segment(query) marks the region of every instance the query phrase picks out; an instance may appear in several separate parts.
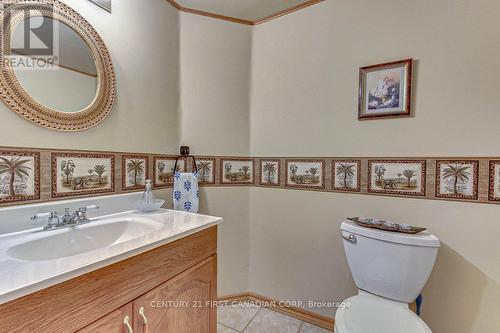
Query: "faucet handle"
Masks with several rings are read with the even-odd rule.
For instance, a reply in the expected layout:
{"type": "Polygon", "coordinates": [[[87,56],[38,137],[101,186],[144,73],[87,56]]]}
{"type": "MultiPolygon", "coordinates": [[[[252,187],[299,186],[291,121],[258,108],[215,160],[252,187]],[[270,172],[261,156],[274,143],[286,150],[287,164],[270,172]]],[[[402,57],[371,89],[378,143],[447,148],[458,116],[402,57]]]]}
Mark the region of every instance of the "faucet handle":
{"type": "Polygon", "coordinates": [[[96,205],[88,205],[90,206],[83,207],[78,210],[81,211],[85,212],[89,210],[98,210],[100,207],[96,205]]]}
{"type": "Polygon", "coordinates": [[[57,212],[46,212],[44,213],[40,213],[33,216],[31,218],[32,221],[37,221],[43,219],[50,219],[59,217],[57,212]]]}

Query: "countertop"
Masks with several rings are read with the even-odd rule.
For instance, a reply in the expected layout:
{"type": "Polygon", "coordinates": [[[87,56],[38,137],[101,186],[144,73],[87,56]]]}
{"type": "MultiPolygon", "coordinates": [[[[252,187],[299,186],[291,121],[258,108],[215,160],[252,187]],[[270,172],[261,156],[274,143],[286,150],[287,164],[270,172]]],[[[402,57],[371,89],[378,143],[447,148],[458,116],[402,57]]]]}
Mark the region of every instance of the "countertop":
{"type": "Polygon", "coordinates": [[[216,225],[222,222],[222,218],[163,209],[154,213],[142,213],[135,211],[131,211],[94,218],[91,223],[79,226],[50,231],[43,231],[39,228],[0,236],[0,304],[4,303],[106,266],[193,234],[216,225]],[[54,259],[33,261],[20,259],[11,255],[9,249],[17,245],[32,241],[36,241],[46,237],[59,236],[65,233],[74,233],[85,229],[120,220],[127,220],[131,224],[135,220],[147,220],[155,224],[156,229],[136,238],[126,237],[121,237],[113,241],[110,245],[65,257],[57,257],[57,249],[47,243],[47,251],[55,251],[54,259]]]}

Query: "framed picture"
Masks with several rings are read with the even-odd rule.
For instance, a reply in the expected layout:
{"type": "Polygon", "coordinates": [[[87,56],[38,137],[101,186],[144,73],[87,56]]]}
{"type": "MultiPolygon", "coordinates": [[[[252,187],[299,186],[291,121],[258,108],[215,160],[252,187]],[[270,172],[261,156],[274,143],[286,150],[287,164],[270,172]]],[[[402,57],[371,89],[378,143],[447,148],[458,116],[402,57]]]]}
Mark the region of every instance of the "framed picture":
{"type": "Polygon", "coordinates": [[[345,191],[360,192],[361,186],[360,187],[361,179],[361,160],[333,160],[332,165],[332,189],[336,191],[345,191]]]}
{"type": "Polygon", "coordinates": [[[500,201],[500,160],[491,160],[489,163],[489,200],[492,201],[500,201]]]}
{"type": "Polygon", "coordinates": [[[224,185],[239,185],[254,184],[255,182],[254,176],[255,172],[254,168],[255,168],[253,159],[221,159],[221,183],[224,185]]]}
{"type": "Polygon", "coordinates": [[[425,186],[426,160],[368,160],[368,193],[376,193],[396,195],[407,196],[425,196],[426,192],[425,186]]]}
{"type": "Polygon", "coordinates": [[[40,154],[37,152],[0,150],[0,203],[14,202],[19,201],[36,200],[40,198],[40,154]]]}
{"type": "Polygon", "coordinates": [[[259,184],[266,186],[280,186],[280,160],[276,159],[265,159],[260,161],[260,177],[259,184]]]}
{"type": "Polygon", "coordinates": [[[200,185],[215,184],[216,158],[196,158],[196,164],[198,172],[198,180],[200,185]]]}
{"type": "MultiPolygon", "coordinates": [[[[172,186],[174,182],[174,170],[176,159],[175,157],[161,156],[154,156],[153,161],[154,161],[153,176],[153,188],[160,188],[172,186]]],[[[186,168],[186,164],[184,159],[179,159],[177,165],[177,172],[185,172],[186,168]]]]}
{"type": "Polygon", "coordinates": [[[362,120],[367,119],[385,117],[389,117],[410,116],[411,108],[412,76],[412,71],[413,59],[408,59],[399,61],[360,68],[359,81],[358,119],[362,120]]]}
{"type": "Polygon", "coordinates": [[[478,170],[479,162],[470,160],[436,160],[436,197],[447,198],[461,199],[478,200],[478,170]]]}
{"type": "Polygon", "coordinates": [[[110,14],[112,11],[112,0],[88,0],[91,2],[95,4],[105,10],[109,12],[110,14]]]}
{"type": "Polygon", "coordinates": [[[115,157],[111,154],[85,153],[57,153],[51,153],[52,194],[52,198],[114,192],[115,190],[115,157]]]}
{"type": "Polygon", "coordinates": [[[122,190],[140,190],[145,188],[146,180],[148,177],[148,156],[142,155],[122,155],[122,190]]]}
{"type": "Polygon", "coordinates": [[[325,160],[286,160],[286,186],[289,187],[316,189],[325,189],[325,160]]]}

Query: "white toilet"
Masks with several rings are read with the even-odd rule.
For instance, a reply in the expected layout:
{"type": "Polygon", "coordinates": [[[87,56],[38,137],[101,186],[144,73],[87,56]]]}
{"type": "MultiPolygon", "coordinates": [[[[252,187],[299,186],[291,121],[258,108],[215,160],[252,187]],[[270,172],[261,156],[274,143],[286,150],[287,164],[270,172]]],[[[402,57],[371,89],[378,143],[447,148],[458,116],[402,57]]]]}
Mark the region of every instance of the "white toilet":
{"type": "Polygon", "coordinates": [[[347,307],[338,309],[335,318],[335,333],[431,333],[430,329],[421,318],[409,309],[409,303],[413,302],[422,290],[430,275],[434,265],[440,243],[439,239],[435,236],[426,232],[413,235],[383,231],[359,226],[351,221],[344,221],[341,226],[343,241],[348,263],[355,282],[359,290],[359,294],[346,300],[347,307]]]}

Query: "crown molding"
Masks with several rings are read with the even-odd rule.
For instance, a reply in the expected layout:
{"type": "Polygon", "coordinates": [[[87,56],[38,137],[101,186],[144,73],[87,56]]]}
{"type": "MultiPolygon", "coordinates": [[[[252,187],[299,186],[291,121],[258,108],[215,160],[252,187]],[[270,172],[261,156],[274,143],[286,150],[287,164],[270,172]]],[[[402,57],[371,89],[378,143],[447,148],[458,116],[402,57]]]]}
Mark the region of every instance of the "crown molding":
{"type": "Polygon", "coordinates": [[[191,8],[184,7],[180,5],[174,0],[165,0],[169,3],[174,7],[180,11],[197,15],[209,17],[222,20],[229,21],[235,23],[252,26],[261,24],[275,19],[294,12],[308,7],[324,1],[326,0],[309,0],[301,4],[295,6],[256,20],[247,20],[235,17],[232,17],[214,13],[199,10],[191,8]]]}

